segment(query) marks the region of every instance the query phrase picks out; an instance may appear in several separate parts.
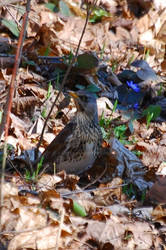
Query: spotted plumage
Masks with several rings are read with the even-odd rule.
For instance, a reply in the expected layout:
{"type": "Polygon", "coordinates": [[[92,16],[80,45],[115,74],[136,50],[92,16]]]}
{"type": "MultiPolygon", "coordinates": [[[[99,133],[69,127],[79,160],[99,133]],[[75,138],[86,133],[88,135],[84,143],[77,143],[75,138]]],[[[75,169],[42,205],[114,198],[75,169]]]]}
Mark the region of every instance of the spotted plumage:
{"type": "Polygon", "coordinates": [[[46,149],[43,153],[44,159],[43,165],[48,166],[49,172],[53,172],[54,166],[55,164],[57,172],[58,171],[64,170],[68,173],[80,174],[85,171],[92,166],[95,160],[99,154],[102,140],[102,135],[100,127],[98,123],[98,119],[96,99],[94,95],[86,91],[81,90],[76,92],[70,92],[70,94],[74,99],[77,109],[76,115],[73,118],[65,127],[56,137],[46,149]]]}

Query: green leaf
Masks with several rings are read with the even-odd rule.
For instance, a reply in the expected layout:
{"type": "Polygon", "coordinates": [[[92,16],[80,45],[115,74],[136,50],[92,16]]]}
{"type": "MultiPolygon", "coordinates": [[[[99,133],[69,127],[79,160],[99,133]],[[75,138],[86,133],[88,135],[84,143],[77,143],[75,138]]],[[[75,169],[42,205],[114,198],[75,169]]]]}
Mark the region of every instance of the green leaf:
{"type": "Polygon", "coordinates": [[[44,53],[44,56],[48,56],[50,52],[50,44],[46,49],[44,53]]]}
{"type": "Polygon", "coordinates": [[[116,99],[114,103],[114,104],[113,108],[112,113],[114,113],[116,109],[118,104],[118,100],[116,99]]]}
{"type": "Polygon", "coordinates": [[[2,121],[2,116],[3,112],[1,110],[0,113],[0,125],[2,121]]]}
{"type": "Polygon", "coordinates": [[[145,58],[145,60],[147,60],[150,54],[150,49],[146,49],[145,58]]]}
{"type": "Polygon", "coordinates": [[[48,85],[48,89],[46,99],[48,100],[50,98],[52,90],[52,87],[51,80],[48,85]]]}
{"type": "Polygon", "coordinates": [[[58,12],[58,9],[54,3],[46,3],[45,6],[47,8],[53,12],[58,12]]]}
{"type": "Polygon", "coordinates": [[[116,138],[123,140],[127,137],[125,137],[125,132],[127,129],[126,125],[120,125],[114,128],[114,134],[116,138]]]}
{"type": "Polygon", "coordinates": [[[71,63],[73,59],[74,55],[71,49],[70,52],[68,55],[64,56],[63,57],[63,62],[68,65],[71,64],[71,63]]]}
{"type": "Polygon", "coordinates": [[[14,21],[10,20],[3,19],[2,22],[2,24],[12,32],[12,34],[16,36],[17,37],[19,37],[19,31],[17,25],[14,21]]]}
{"type": "Polygon", "coordinates": [[[161,106],[157,105],[149,105],[149,107],[144,110],[143,113],[144,116],[150,116],[152,121],[153,120],[154,120],[160,115],[161,111],[161,106]]]}
{"type": "Polygon", "coordinates": [[[98,57],[91,53],[86,53],[79,55],[77,58],[77,64],[76,66],[77,68],[89,70],[97,67],[99,63],[99,61],[98,57]]]}
{"type": "Polygon", "coordinates": [[[149,127],[150,123],[153,118],[153,113],[148,113],[147,118],[147,129],[149,127]]]}
{"type": "Polygon", "coordinates": [[[90,92],[95,93],[101,91],[101,89],[96,85],[92,83],[91,84],[87,86],[86,90],[90,92]]]}
{"type": "Polygon", "coordinates": [[[87,215],[85,210],[84,207],[83,207],[75,201],[73,201],[73,212],[77,215],[82,216],[80,217],[85,217],[87,215]]]}
{"type": "Polygon", "coordinates": [[[110,15],[110,13],[106,11],[101,8],[99,8],[95,9],[92,13],[91,18],[90,16],[89,22],[93,23],[96,22],[101,21],[102,17],[109,17],[110,15]]]}
{"type": "Polygon", "coordinates": [[[158,91],[157,89],[157,94],[158,96],[162,95],[163,89],[163,83],[160,83],[160,87],[158,91]]]}
{"type": "Polygon", "coordinates": [[[116,68],[117,70],[118,64],[116,61],[112,63],[112,71],[115,72],[116,68]]]}
{"type": "Polygon", "coordinates": [[[26,181],[29,181],[31,177],[30,171],[26,169],[25,173],[25,177],[26,181]]]}
{"type": "Polygon", "coordinates": [[[104,126],[105,122],[104,123],[105,120],[104,115],[104,111],[103,111],[99,121],[99,124],[102,128],[104,126]]]}
{"type": "Polygon", "coordinates": [[[133,152],[136,156],[140,157],[143,153],[141,151],[137,150],[132,150],[132,154],[133,152]]]}
{"type": "Polygon", "coordinates": [[[66,17],[72,16],[72,14],[68,6],[65,2],[61,0],[59,3],[59,7],[60,11],[63,16],[68,16],[66,17]]]}
{"type": "Polygon", "coordinates": [[[44,157],[42,156],[38,164],[37,163],[37,168],[35,172],[35,177],[37,177],[42,166],[43,165],[44,157]]]}
{"type": "Polygon", "coordinates": [[[44,107],[41,113],[42,117],[45,118],[46,118],[47,114],[46,116],[46,107],[44,107]]]}
{"type": "Polygon", "coordinates": [[[103,139],[105,139],[106,141],[107,137],[107,133],[103,127],[101,127],[101,130],[103,139]]]}

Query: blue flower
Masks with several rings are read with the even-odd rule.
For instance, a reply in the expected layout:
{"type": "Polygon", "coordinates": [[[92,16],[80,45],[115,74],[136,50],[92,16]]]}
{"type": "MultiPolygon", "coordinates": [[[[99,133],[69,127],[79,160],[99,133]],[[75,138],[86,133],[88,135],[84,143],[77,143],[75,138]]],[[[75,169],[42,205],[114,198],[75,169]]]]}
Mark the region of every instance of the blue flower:
{"type": "Polygon", "coordinates": [[[136,93],[140,92],[140,88],[137,84],[132,81],[126,81],[127,85],[136,92],[138,92],[136,93]]]}
{"type": "Polygon", "coordinates": [[[138,109],[139,108],[139,104],[137,103],[135,103],[133,107],[135,108],[133,109],[138,109]]]}

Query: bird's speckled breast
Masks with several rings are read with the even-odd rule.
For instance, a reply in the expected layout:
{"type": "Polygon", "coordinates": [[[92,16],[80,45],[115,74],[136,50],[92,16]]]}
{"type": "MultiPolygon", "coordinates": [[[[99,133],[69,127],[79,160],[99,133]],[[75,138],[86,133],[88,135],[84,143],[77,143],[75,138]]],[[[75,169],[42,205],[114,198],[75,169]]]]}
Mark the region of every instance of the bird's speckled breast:
{"type": "Polygon", "coordinates": [[[74,173],[79,174],[91,167],[99,153],[101,145],[102,139],[102,135],[101,130],[98,124],[97,124],[92,120],[91,120],[87,117],[81,115],[83,114],[79,113],[78,114],[74,119],[76,119],[77,126],[76,126],[75,130],[72,135],[68,137],[68,143],[67,143],[65,151],[63,153],[56,162],[56,167],[58,171],[62,170],[66,170],[67,173],[74,173]]]}

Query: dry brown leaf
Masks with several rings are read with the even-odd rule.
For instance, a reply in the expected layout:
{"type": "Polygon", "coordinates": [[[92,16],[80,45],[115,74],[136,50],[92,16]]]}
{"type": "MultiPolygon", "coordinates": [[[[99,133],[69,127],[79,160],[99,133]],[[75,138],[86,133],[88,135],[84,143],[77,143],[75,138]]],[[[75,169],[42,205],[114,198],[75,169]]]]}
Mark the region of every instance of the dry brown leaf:
{"type": "Polygon", "coordinates": [[[158,176],[157,179],[154,184],[150,189],[147,195],[147,197],[148,201],[149,201],[153,204],[164,204],[166,203],[166,199],[165,195],[166,191],[166,177],[158,176]]]}
{"type": "MultiPolygon", "coordinates": [[[[44,89],[38,85],[33,83],[29,83],[28,85],[27,83],[22,86],[20,86],[20,91],[22,91],[26,92],[27,90],[31,91],[31,93],[35,95],[37,97],[41,99],[44,99],[45,98],[47,94],[47,90],[44,89]]],[[[35,80],[37,79],[32,79],[35,80]]],[[[45,79],[40,79],[43,80],[45,79]]]]}
{"type": "Polygon", "coordinates": [[[49,190],[54,190],[55,187],[57,183],[61,182],[62,178],[60,178],[60,177],[56,175],[52,175],[52,176],[47,174],[43,174],[39,180],[38,179],[37,186],[38,190],[39,190],[46,193],[49,190]]]}
{"type": "Polygon", "coordinates": [[[26,123],[22,120],[13,114],[11,112],[10,116],[11,120],[11,127],[13,130],[13,132],[17,138],[26,137],[26,131],[28,128],[29,124],[26,123]]]}
{"type": "Polygon", "coordinates": [[[45,209],[43,209],[35,207],[26,207],[24,206],[19,208],[19,214],[17,224],[15,228],[16,231],[29,230],[34,230],[41,227],[45,227],[47,224],[47,215],[45,209]]]}
{"type": "Polygon", "coordinates": [[[94,191],[94,200],[96,204],[102,206],[100,205],[108,206],[114,203],[115,198],[116,199],[120,201],[121,199],[121,191],[122,193],[121,187],[122,183],[122,179],[118,178],[114,178],[112,182],[110,183],[104,184],[100,184],[99,188],[101,188],[101,190],[94,191]]]}
{"type": "Polygon", "coordinates": [[[4,183],[2,187],[3,195],[4,198],[8,198],[12,196],[16,196],[18,193],[18,189],[16,185],[17,184],[9,183],[4,183]]]}
{"type": "Polygon", "coordinates": [[[164,206],[160,205],[159,205],[157,206],[156,206],[152,213],[153,218],[155,221],[159,221],[163,223],[165,225],[166,210],[164,206]]]}
{"type": "Polygon", "coordinates": [[[12,107],[12,111],[16,114],[20,116],[24,114],[25,113],[27,113],[31,115],[32,116],[34,112],[35,106],[39,106],[38,105],[40,101],[38,98],[39,97],[31,96],[24,96],[26,97],[22,97],[14,98],[12,107]]]}
{"type": "Polygon", "coordinates": [[[88,240],[92,239],[102,245],[102,244],[110,242],[114,247],[114,249],[135,249],[133,248],[136,244],[137,245],[137,249],[149,249],[153,244],[153,238],[151,234],[150,233],[152,230],[148,223],[144,222],[139,222],[131,221],[127,218],[122,216],[123,217],[117,217],[112,215],[110,220],[109,218],[105,223],[103,222],[97,221],[93,221],[72,217],[72,222],[77,228],[81,226],[82,225],[86,225],[86,227],[83,231],[85,232],[84,236],[81,239],[87,242],[88,242],[88,240]],[[126,238],[126,231],[131,231],[130,235],[131,237],[126,238]],[[124,240],[127,238],[129,240],[124,240]]]}
{"type": "MultiPolygon", "coordinates": [[[[8,250],[17,250],[22,248],[27,249],[34,249],[45,250],[53,248],[55,249],[57,240],[58,228],[59,227],[52,226],[48,226],[44,228],[39,230],[34,230],[30,232],[22,233],[21,233],[13,238],[10,242],[8,248],[8,250]]],[[[65,226],[63,225],[61,229],[69,235],[71,235],[72,231],[70,230],[69,226],[65,226]]],[[[62,237],[61,237],[58,243],[59,243],[59,247],[64,245],[62,237]]]]}
{"type": "Polygon", "coordinates": [[[137,147],[136,148],[141,151],[143,152],[142,157],[142,161],[145,166],[156,166],[156,167],[160,165],[160,163],[166,159],[166,156],[165,145],[163,146],[159,145],[155,142],[148,142],[138,141],[136,144],[137,147]]]}
{"type": "MultiPolygon", "coordinates": [[[[15,230],[15,227],[17,223],[18,219],[18,209],[17,209],[12,212],[11,213],[11,209],[8,208],[4,206],[3,208],[2,206],[2,211],[3,217],[2,215],[1,220],[2,230],[0,231],[10,231],[8,232],[15,230]]],[[[9,239],[13,238],[12,237],[12,235],[10,234],[6,234],[6,238],[9,239]]]]}
{"type": "MultiPolygon", "coordinates": [[[[104,205],[112,204],[115,199],[122,200],[121,193],[121,186],[114,189],[94,191],[94,196],[86,192],[74,193],[74,191],[82,191],[77,185],[79,177],[69,176],[62,172],[57,176],[42,176],[35,189],[39,190],[39,196],[18,196],[19,187],[28,187],[19,177],[11,179],[12,183],[5,183],[3,187],[4,197],[4,203],[2,209],[2,222],[3,230],[17,230],[15,237],[11,232],[4,233],[4,238],[10,240],[8,249],[56,249],[58,231],[62,229],[58,243],[58,247],[64,249],[93,249],[95,244],[97,249],[149,249],[153,248],[158,249],[162,247],[162,240],[157,236],[161,233],[150,224],[127,217],[129,210],[123,206],[104,208],[104,205]],[[72,203],[70,199],[74,199],[85,208],[91,218],[87,219],[74,216],[72,212],[72,203]],[[66,207],[64,220],[60,226],[61,215],[60,209],[66,207]],[[54,190],[57,184],[63,185],[63,189],[54,190]],[[31,231],[24,232],[25,228],[31,231]],[[44,208],[50,207],[49,211],[44,208]]],[[[139,59],[145,58],[141,47],[150,48],[150,55],[147,59],[151,66],[164,75],[165,33],[165,1],[154,0],[154,8],[140,18],[134,19],[127,5],[132,1],[104,0],[100,2],[101,6],[111,11],[121,13],[118,22],[106,20],[102,23],[88,24],[80,49],[95,50],[105,56],[110,66],[117,65],[116,72],[125,69],[132,57],[139,59]],[[161,10],[156,12],[155,8],[161,10]]],[[[46,49],[50,48],[50,55],[63,55],[75,50],[78,43],[85,20],[78,17],[63,17],[45,8],[43,4],[37,4],[38,8],[34,8],[36,1],[31,11],[30,22],[27,32],[28,39],[23,48],[27,54],[29,48],[35,51],[34,55],[38,53],[44,54],[46,49]]],[[[142,160],[145,165],[155,167],[160,165],[162,174],[164,170],[163,163],[166,157],[165,152],[166,139],[165,135],[166,129],[165,124],[151,125],[148,130],[145,123],[138,123],[135,127],[134,137],[137,141],[133,147],[143,152],[142,160]],[[155,128],[160,132],[158,138],[155,128]]],[[[36,106],[38,101],[45,98],[47,92],[32,82],[37,82],[42,85],[45,80],[40,74],[44,74],[41,65],[36,64],[34,68],[40,73],[34,73],[34,71],[20,70],[18,74],[19,92],[20,97],[18,113],[26,112],[31,105],[36,106]]],[[[18,150],[32,146],[29,142],[30,138],[35,144],[38,139],[38,135],[31,132],[40,134],[41,120],[32,128],[28,135],[27,132],[31,124],[20,120],[12,114],[11,119],[11,131],[17,139],[9,135],[8,140],[18,150]]],[[[117,142],[115,156],[118,160],[117,175],[126,174],[132,182],[138,181],[140,174],[143,182],[142,163],[117,142]]],[[[62,128],[65,122],[54,120],[47,125],[55,132],[50,136],[46,132],[47,139],[44,139],[44,148],[62,128]]],[[[4,94],[11,78],[11,70],[1,70],[0,78],[3,82],[1,89],[4,94]]],[[[164,223],[165,212],[163,207],[159,207],[154,213],[154,219],[164,223]]],[[[83,10],[77,11],[82,2],[73,0],[69,4],[78,15],[82,15],[83,10]],[[77,8],[72,4],[76,2],[77,8]]],[[[103,188],[121,185],[121,178],[114,178],[112,182],[99,187],[103,188]]],[[[162,198],[161,184],[155,193],[151,188],[152,199],[162,198]]],[[[110,94],[110,88],[98,80],[97,84],[101,87],[102,91],[110,94]]],[[[6,11],[1,11],[2,17],[11,19],[11,15],[6,11]]],[[[146,9],[146,1],[137,0],[137,3],[146,9]]],[[[10,6],[11,13],[17,19],[15,8],[10,6]]],[[[95,82],[95,77],[88,75],[88,82],[95,82]]],[[[52,102],[51,97],[44,107],[49,108],[52,102]]],[[[5,95],[0,95],[1,100],[3,105],[5,95]]],[[[69,118],[74,109],[70,106],[69,118]]],[[[68,109],[63,112],[67,113],[68,109]]]]}

